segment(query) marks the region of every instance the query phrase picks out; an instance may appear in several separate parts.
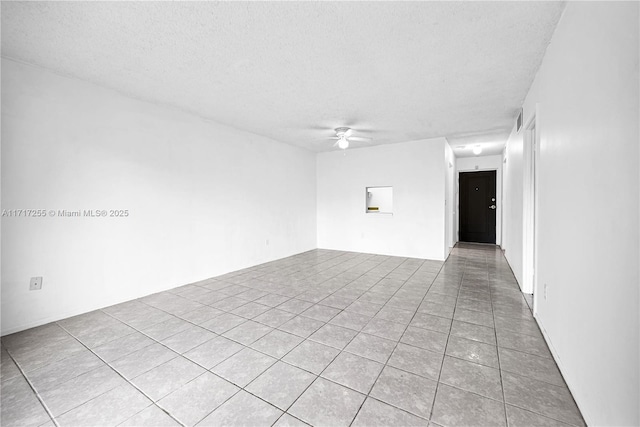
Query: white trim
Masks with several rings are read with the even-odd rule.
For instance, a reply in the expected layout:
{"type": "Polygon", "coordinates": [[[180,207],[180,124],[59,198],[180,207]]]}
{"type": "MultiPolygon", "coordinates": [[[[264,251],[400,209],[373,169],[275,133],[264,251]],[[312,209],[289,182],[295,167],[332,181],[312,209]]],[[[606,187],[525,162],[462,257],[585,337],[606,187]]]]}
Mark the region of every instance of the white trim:
{"type": "Polygon", "coordinates": [[[523,236],[522,293],[534,294],[534,313],[536,312],[538,292],[536,280],[537,272],[537,194],[539,167],[539,129],[537,121],[537,105],[536,112],[528,119],[524,128],[523,143],[523,236]]]}

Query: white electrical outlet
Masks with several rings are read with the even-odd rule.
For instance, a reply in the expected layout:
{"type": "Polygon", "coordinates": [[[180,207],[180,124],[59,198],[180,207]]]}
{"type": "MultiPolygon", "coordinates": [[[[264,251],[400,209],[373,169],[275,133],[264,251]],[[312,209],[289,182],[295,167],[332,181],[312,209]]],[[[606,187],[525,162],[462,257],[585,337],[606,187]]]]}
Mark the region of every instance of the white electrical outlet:
{"type": "Polygon", "coordinates": [[[266,246],[269,246],[269,239],[266,239],[266,246]]]}
{"type": "Polygon", "coordinates": [[[30,284],[29,289],[32,290],[41,290],[42,288],[43,277],[32,277],[30,281],[30,284]]]}
{"type": "Polygon", "coordinates": [[[544,300],[547,300],[547,285],[545,282],[544,287],[544,300]]]}

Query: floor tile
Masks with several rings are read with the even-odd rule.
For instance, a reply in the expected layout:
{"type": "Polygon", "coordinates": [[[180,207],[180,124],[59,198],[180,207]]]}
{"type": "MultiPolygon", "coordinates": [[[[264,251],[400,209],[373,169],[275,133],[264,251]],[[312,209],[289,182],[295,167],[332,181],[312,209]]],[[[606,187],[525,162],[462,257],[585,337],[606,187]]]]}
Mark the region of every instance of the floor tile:
{"type": "Polygon", "coordinates": [[[58,339],[54,339],[50,340],[44,339],[42,344],[33,343],[13,349],[8,347],[8,350],[16,362],[24,372],[29,372],[55,362],[71,356],[76,353],[85,351],[86,347],[70,336],[65,334],[58,339]]]}
{"type": "Polygon", "coordinates": [[[455,337],[450,337],[447,344],[446,351],[446,355],[455,357],[491,367],[498,368],[499,364],[498,363],[497,348],[491,345],[461,338],[455,337]]]}
{"type": "Polygon", "coordinates": [[[239,352],[214,367],[211,371],[225,379],[240,387],[244,387],[257,377],[263,372],[276,362],[276,359],[248,348],[246,348],[239,352]]]}
{"type": "Polygon", "coordinates": [[[346,352],[341,352],[333,361],[322,373],[321,376],[332,381],[340,384],[365,394],[368,394],[383,368],[383,364],[346,352]]]}
{"type": "Polygon", "coordinates": [[[304,338],[278,330],[274,330],[269,333],[249,346],[252,348],[275,358],[279,359],[286,355],[290,351],[302,342],[304,338]]]}
{"type": "Polygon", "coordinates": [[[312,341],[306,340],[286,355],[282,360],[293,365],[313,373],[317,375],[321,373],[331,362],[335,358],[339,352],[337,349],[318,343],[312,341]]]}
{"type": "Polygon", "coordinates": [[[138,332],[133,333],[117,339],[92,349],[93,352],[108,363],[118,359],[155,343],[154,340],[138,332]]]}
{"type": "Polygon", "coordinates": [[[495,346],[497,344],[496,339],[496,334],[495,329],[470,323],[454,320],[451,329],[451,336],[459,337],[490,344],[495,346]]]}
{"type": "Polygon", "coordinates": [[[131,379],[160,365],[178,356],[179,355],[161,344],[154,344],[143,348],[128,355],[113,361],[110,365],[126,378],[131,379]]]}
{"type": "Polygon", "coordinates": [[[344,309],[345,311],[352,312],[363,315],[371,317],[375,316],[380,310],[384,306],[381,304],[377,304],[359,300],[357,300],[344,309]]]}
{"type": "Polygon", "coordinates": [[[217,335],[207,330],[207,329],[192,325],[188,328],[161,341],[166,346],[177,353],[182,354],[216,337],[217,335]]]}
{"type": "Polygon", "coordinates": [[[237,296],[236,297],[250,301],[254,301],[258,299],[267,295],[268,295],[268,293],[264,291],[257,289],[250,289],[235,295],[237,296]]]}
{"type": "Polygon", "coordinates": [[[494,315],[496,330],[503,330],[538,337],[542,336],[537,324],[534,319],[511,318],[494,315]]]}
{"type": "Polygon", "coordinates": [[[452,321],[451,319],[446,318],[424,313],[416,313],[413,319],[410,324],[410,326],[415,327],[426,329],[448,334],[450,332],[452,321]]]}
{"type": "Polygon", "coordinates": [[[456,306],[458,308],[474,311],[477,311],[487,313],[492,313],[493,311],[491,302],[487,301],[482,301],[471,299],[467,299],[460,296],[457,301],[456,306]]]}
{"type": "Polygon", "coordinates": [[[281,416],[282,412],[271,405],[244,391],[240,391],[209,415],[197,425],[202,427],[207,426],[215,427],[226,426],[268,426],[272,424],[281,416]]]}
{"type": "Polygon", "coordinates": [[[260,315],[253,319],[254,321],[276,328],[290,320],[297,315],[292,313],[274,308],[260,315]]]}
{"type": "Polygon", "coordinates": [[[275,307],[285,302],[290,299],[289,297],[273,294],[268,294],[254,301],[254,302],[271,307],[275,307]]]}
{"type": "Polygon", "coordinates": [[[245,345],[250,345],[273,330],[271,327],[249,320],[222,334],[222,336],[245,345]]]}
{"type": "Polygon", "coordinates": [[[187,426],[191,426],[195,425],[241,389],[213,374],[207,372],[182,386],[159,401],[158,404],[167,410],[175,418],[187,426]]]}
{"type": "Polygon", "coordinates": [[[0,396],[2,404],[0,406],[0,425],[5,426],[40,426],[51,419],[23,376],[20,375],[10,379],[3,380],[0,389],[0,396]]]}
{"type": "Polygon", "coordinates": [[[231,311],[231,313],[248,319],[252,319],[260,315],[271,309],[271,307],[253,302],[250,302],[237,308],[231,311]]]}
{"type": "Polygon", "coordinates": [[[153,325],[143,329],[140,331],[152,339],[159,341],[190,328],[193,325],[185,320],[172,316],[170,319],[153,325]]]}
{"type": "Polygon", "coordinates": [[[210,369],[240,351],[245,347],[238,343],[230,340],[221,336],[218,336],[183,354],[184,357],[198,364],[206,369],[210,369]]]}
{"type": "Polygon", "coordinates": [[[443,355],[438,353],[401,343],[399,343],[388,362],[386,363],[390,366],[406,371],[437,381],[439,377],[443,360],[443,355]]]}
{"type": "Polygon", "coordinates": [[[16,364],[5,349],[1,347],[0,356],[0,379],[4,381],[15,377],[21,375],[20,371],[16,364]]]}
{"type": "Polygon", "coordinates": [[[275,307],[280,310],[296,314],[299,314],[311,307],[313,304],[309,302],[296,299],[291,299],[275,307]]]}
{"type": "Polygon", "coordinates": [[[358,332],[352,329],[345,328],[335,325],[330,324],[326,324],[308,338],[311,340],[342,350],[358,333],[358,332]]]}
{"type": "Polygon", "coordinates": [[[402,323],[398,323],[383,319],[377,318],[373,318],[362,330],[362,332],[384,338],[394,341],[399,341],[407,326],[402,323]]]}
{"type": "Polygon", "coordinates": [[[323,322],[327,322],[337,315],[342,310],[335,308],[317,304],[302,312],[300,315],[304,317],[308,317],[323,322]]]}
{"type": "Polygon", "coordinates": [[[445,318],[452,319],[454,315],[454,306],[426,301],[419,306],[418,311],[420,313],[422,313],[445,318]]]}
{"type": "Polygon", "coordinates": [[[504,392],[506,403],[511,404],[554,419],[567,423],[579,426],[584,425],[581,415],[575,404],[571,395],[567,388],[554,385],[528,378],[506,372],[503,373],[504,392]]]}
{"type": "Polygon", "coordinates": [[[509,405],[507,405],[506,408],[508,423],[509,427],[538,427],[536,426],[545,427],[568,427],[570,424],[563,423],[526,410],[509,405]]]}
{"type": "Polygon", "coordinates": [[[56,421],[63,426],[116,426],[151,405],[152,402],[132,386],[127,383],[109,391],[60,416],[56,421]]]}
{"type": "Polygon", "coordinates": [[[366,326],[366,325],[371,319],[371,317],[353,312],[344,311],[334,317],[329,323],[335,325],[359,331],[366,326]]]}
{"type": "Polygon", "coordinates": [[[543,338],[534,337],[534,336],[520,334],[502,330],[498,330],[497,333],[498,346],[501,347],[511,349],[544,357],[551,358],[551,354],[543,338]]]}
{"type": "Polygon", "coordinates": [[[126,383],[124,379],[120,376],[108,366],[93,370],[72,379],[54,388],[41,393],[41,397],[53,415],[58,416],[110,390],[126,383]]]}
{"type": "Polygon", "coordinates": [[[382,363],[386,363],[386,362],[393,351],[397,343],[393,341],[367,334],[360,333],[345,347],[345,351],[382,363]]]}
{"type": "Polygon", "coordinates": [[[500,360],[500,368],[505,371],[511,372],[523,376],[533,378],[537,380],[543,381],[560,386],[565,386],[564,380],[553,359],[537,356],[530,354],[504,348],[498,348],[500,360]]]}
{"type": "Polygon", "coordinates": [[[432,412],[431,421],[443,426],[463,427],[472,426],[507,426],[503,403],[443,384],[439,384],[432,412]]]}
{"type": "Polygon", "coordinates": [[[433,331],[409,326],[402,337],[401,342],[435,352],[444,353],[447,341],[447,336],[448,335],[433,331]]]}
{"type": "Polygon", "coordinates": [[[138,301],[130,301],[102,309],[102,311],[112,316],[134,328],[140,330],[171,319],[173,316],[163,311],[145,304],[138,301]]]}
{"type": "MultiPolygon", "coordinates": [[[[7,387],[13,387],[18,404],[3,406],[1,423],[33,424],[27,420],[42,415],[43,409],[10,356],[24,370],[49,406],[67,423],[112,424],[128,417],[121,425],[178,425],[177,417],[185,425],[233,424],[320,425],[425,425],[431,415],[430,426],[481,425],[505,425],[507,415],[512,426],[582,424],[581,418],[527,304],[501,252],[493,246],[458,243],[445,263],[434,261],[327,250],[313,250],[59,321],[67,330],[54,323],[2,337],[1,357],[3,400],[7,400],[7,387]],[[141,386],[159,402],[138,407],[136,401],[141,394],[98,359],[103,359],[130,381],[148,381],[141,386]],[[94,349],[96,357],[68,331],[94,349]],[[110,413],[104,406],[122,408],[110,413]]],[[[45,414],[35,425],[50,427],[54,424],[45,414]]]]}
{"type": "Polygon", "coordinates": [[[180,427],[181,425],[162,410],[156,406],[152,405],[143,410],[119,425],[121,427],[180,427]]]}
{"type": "Polygon", "coordinates": [[[403,324],[405,326],[409,324],[415,313],[415,311],[407,310],[385,305],[375,316],[376,318],[383,319],[394,322],[403,324]]]}
{"type": "Polygon", "coordinates": [[[288,412],[311,425],[318,426],[331,426],[336,427],[349,426],[365,398],[365,396],[352,390],[321,378],[318,378],[291,407],[288,412]]]}
{"type": "Polygon", "coordinates": [[[352,425],[354,427],[382,427],[397,426],[414,427],[422,426],[426,427],[430,424],[426,419],[421,418],[402,410],[379,401],[370,397],[368,397],[356,417],[352,425]]]}
{"type": "Polygon", "coordinates": [[[286,413],[285,412],[272,427],[306,427],[309,425],[302,421],[286,413]]]}
{"type": "Polygon", "coordinates": [[[493,328],[494,324],[493,315],[489,313],[484,313],[460,308],[456,308],[454,315],[454,320],[470,323],[493,328]]]}
{"type": "Polygon", "coordinates": [[[69,357],[45,366],[36,370],[27,373],[27,377],[36,390],[40,393],[55,387],[69,380],[92,370],[105,366],[105,363],[88,350],[76,353],[69,357]]]}
{"type": "Polygon", "coordinates": [[[157,401],[180,387],[205,372],[203,368],[183,357],[177,357],[136,377],[132,380],[133,384],[149,396],[153,401],[157,401]]]}
{"type": "Polygon", "coordinates": [[[281,362],[277,362],[263,373],[246,387],[246,390],[255,395],[272,404],[285,412],[293,403],[308,387],[315,380],[316,376],[310,373],[285,363],[281,362]]]}
{"type": "Polygon", "coordinates": [[[503,401],[500,371],[497,369],[455,358],[445,356],[441,374],[439,381],[448,385],[472,392],[497,400],[503,401]]]}
{"type": "Polygon", "coordinates": [[[430,413],[436,389],[436,382],[389,366],[386,366],[376,382],[370,394],[370,396],[421,417],[428,418],[430,413]]]}
{"type": "Polygon", "coordinates": [[[313,319],[301,316],[297,316],[278,327],[281,330],[301,337],[306,338],[312,334],[325,324],[320,321],[313,319]]]}
{"type": "Polygon", "coordinates": [[[356,298],[348,298],[339,296],[334,294],[329,296],[318,303],[318,304],[327,306],[335,308],[341,310],[343,310],[351,304],[356,298]]]}
{"type": "Polygon", "coordinates": [[[230,297],[217,301],[210,305],[215,308],[226,312],[230,312],[248,303],[246,300],[232,296],[228,296],[230,297]]]}
{"type": "Polygon", "coordinates": [[[195,324],[199,325],[212,319],[224,313],[223,311],[207,306],[205,306],[198,309],[180,315],[180,318],[195,324]]]}
{"type": "Polygon", "coordinates": [[[200,326],[204,328],[217,334],[222,334],[235,327],[247,321],[247,319],[230,313],[224,313],[212,319],[201,324],[200,326]]]}

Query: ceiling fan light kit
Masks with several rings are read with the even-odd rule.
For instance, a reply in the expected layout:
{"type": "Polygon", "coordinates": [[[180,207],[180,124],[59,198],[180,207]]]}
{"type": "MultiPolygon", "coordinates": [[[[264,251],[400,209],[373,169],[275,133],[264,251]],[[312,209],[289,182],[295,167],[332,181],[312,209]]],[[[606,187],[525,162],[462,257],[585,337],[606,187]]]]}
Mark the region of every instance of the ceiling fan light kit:
{"type": "Polygon", "coordinates": [[[357,140],[362,140],[367,141],[371,138],[359,137],[352,137],[353,129],[346,127],[339,127],[334,129],[336,134],[336,136],[330,139],[336,139],[337,141],[333,146],[337,146],[341,149],[346,150],[350,145],[350,139],[357,140]]]}
{"type": "Polygon", "coordinates": [[[347,138],[343,136],[338,140],[338,147],[341,149],[347,149],[349,146],[349,142],[347,138]]]}

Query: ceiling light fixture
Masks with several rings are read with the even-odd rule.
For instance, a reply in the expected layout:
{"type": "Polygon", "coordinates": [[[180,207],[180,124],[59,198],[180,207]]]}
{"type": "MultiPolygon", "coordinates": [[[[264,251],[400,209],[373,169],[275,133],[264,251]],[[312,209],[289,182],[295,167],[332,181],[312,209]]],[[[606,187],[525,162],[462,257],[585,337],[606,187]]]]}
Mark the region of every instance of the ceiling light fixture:
{"type": "Polygon", "coordinates": [[[349,146],[349,142],[347,138],[343,135],[341,135],[337,143],[339,148],[343,149],[347,149],[349,146]]]}
{"type": "Polygon", "coordinates": [[[473,154],[478,155],[482,153],[482,147],[479,145],[475,145],[477,146],[473,147],[473,154]]]}

